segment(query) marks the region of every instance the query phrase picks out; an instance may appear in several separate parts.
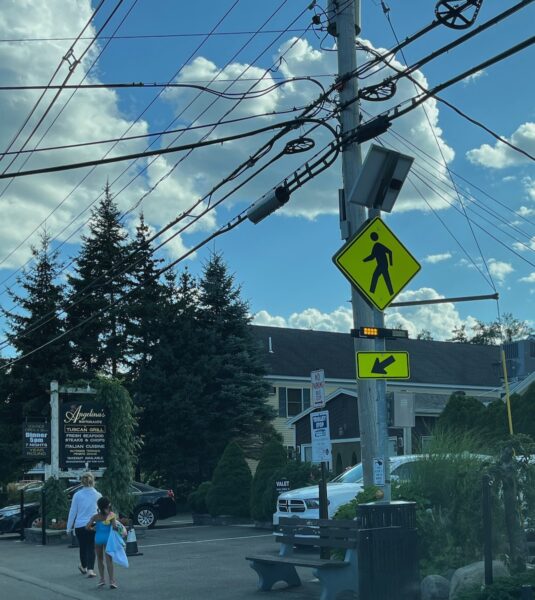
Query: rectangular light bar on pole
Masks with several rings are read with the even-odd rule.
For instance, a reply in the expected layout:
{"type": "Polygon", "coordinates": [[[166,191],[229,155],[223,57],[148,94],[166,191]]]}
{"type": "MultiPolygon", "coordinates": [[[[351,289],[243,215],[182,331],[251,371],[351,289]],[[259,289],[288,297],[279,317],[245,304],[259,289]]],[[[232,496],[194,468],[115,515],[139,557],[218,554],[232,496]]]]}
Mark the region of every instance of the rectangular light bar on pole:
{"type": "Polygon", "coordinates": [[[408,330],[398,329],[382,328],[370,326],[365,326],[358,329],[352,329],[350,334],[354,337],[365,338],[399,339],[408,339],[408,330]]]}

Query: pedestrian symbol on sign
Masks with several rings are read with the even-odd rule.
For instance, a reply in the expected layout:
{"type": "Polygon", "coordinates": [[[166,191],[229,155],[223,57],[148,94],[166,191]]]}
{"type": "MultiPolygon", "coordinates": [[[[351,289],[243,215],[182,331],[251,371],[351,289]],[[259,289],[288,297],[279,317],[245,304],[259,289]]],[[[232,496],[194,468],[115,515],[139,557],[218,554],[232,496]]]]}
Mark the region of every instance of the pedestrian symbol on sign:
{"type": "Polygon", "coordinates": [[[377,264],[372,277],[370,289],[371,294],[375,293],[379,277],[382,277],[390,294],[394,296],[394,293],[389,273],[389,267],[393,265],[393,253],[389,248],[378,242],[379,236],[376,232],[372,232],[370,236],[374,244],[370,255],[363,259],[364,262],[375,260],[377,264]]]}

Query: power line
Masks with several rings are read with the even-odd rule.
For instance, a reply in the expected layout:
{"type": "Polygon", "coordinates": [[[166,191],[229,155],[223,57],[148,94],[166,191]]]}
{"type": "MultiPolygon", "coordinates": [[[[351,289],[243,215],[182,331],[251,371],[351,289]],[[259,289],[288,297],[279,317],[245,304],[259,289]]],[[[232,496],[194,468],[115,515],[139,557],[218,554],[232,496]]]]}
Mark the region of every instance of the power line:
{"type": "MultiPolygon", "coordinates": [[[[74,58],[74,52],[71,48],[63,59],[70,64],[69,65],[68,73],[64,79],[62,85],[66,84],[72,76],[80,63],[96,41],[99,35],[105,28],[116,12],[125,0],[117,0],[115,7],[99,29],[91,41],[78,58],[74,58]],[[69,57],[74,61],[69,63],[69,57]]],[[[37,122],[33,127],[30,133],[26,138],[20,149],[24,149],[47,116],[61,94],[62,89],[61,87],[56,92],[44,112],[39,118],[37,122]]],[[[19,136],[28,122],[33,113],[33,109],[29,116],[25,121],[22,127],[20,128],[13,141],[7,149],[10,150],[14,142],[19,136]]],[[[100,8],[105,0],[101,0],[101,2],[84,28],[85,30],[100,8]]],[[[16,155],[2,172],[5,173],[13,164],[16,159],[16,155]]],[[[36,107],[40,102],[47,90],[45,90],[37,102],[36,107]]],[[[9,184],[0,193],[0,197],[4,194],[9,184]]],[[[0,155],[0,163],[4,157],[0,155]]]]}
{"type": "MultiPolygon", "coordinates": [[[[172,76],[169,80],[170,84],[177,77],[182,70],[194,57],[198,52],[210,38],[211,33],[215,31],[226,19],[235,8],[239,4],[240,0],[232,0],[230,5],[216,23],[209,34],[199,43],[193,51],[172,76]]],[[[34,234],[71,196],[94,171],[96,167],[94,167],[81,179],[63,199],[47,216],[19,245],[0,261],[0,266],[34,234]]],[[[122,137],[128,133],[153,105],[164,91],[160,90],[138,115],[130,125],[126,129],[122,137]]],[[[1,286],[11,279],[16,273],[20,271],[20,266],[0,283],[1,286]]],[[[93,201],[89,206],[75,217],[75,221],[86,210],[101,198],[102,192],[93,201]]],[[[112,145],[103,156],[104,158],[110,154],[119,142],[112,145]]],[[[102,51],[97,57],[86,74],[84,80],[102,53],[102,51]]],[[[112,186],[129,168],[128,166],[112,183],[112,186]]],[[[73,222],[72,220],[67,226],[62,229],[58,235],[61,235],[73,222]]],[[[159,138],[157,135],[156,138],[148,147],[149,149],[159,138]]],[[[114,33],[115,34],[124,21],[124,17],[114,33]]],[[[72,99],[76,91],[74,91],[67,103],[72,99]]],[[[31,261],[31,257],[23,266],[25,266],[31,261]]],[[[110,39],[104,48],[104,50],[111,41],[110,39]]],[[[171,122],[172,126],[178,117],[171,122]]],[[[137,0],[135,1],[129,12],[131,11],[137,0]]]]}
{"type": "MultiPolygon", "coordinates": [[[[234,124],[249,121],[260,118],[286,115],[303,110],[306,107],[303,106],[290,109],[261,113],[218,122],[214,122],[202,125],[195,125],[174,129],[170,129],[144,134],[84,142],[38,148],[31,150],[22,150],[21,154],[33,152],[49,152],[53,151],[71,149],[96,145],[110,144],[110,143],[131,141],[141,139],[145,139],[153,137],[161,137],[176,133],[182,133],[211,128],[217,126],[234,124]]],[[[8,155],[16,152],[7,152],[8,155]]],[[[307,76],[306,80],[309,80],[307,76]]]]}
{"type": "MultiPolygon", "coordinates": [[[[164,34],[134,34],[115,36],[100,36],[99,40],[106,40],[110,39],[117,40],[160,39],[167,39],[197,37],[203,37],[210,35],[213,37],[223,37],[243,35],[251,35],[255,31],[238,30],[240,31],[216,32],[211,33],[195,32],[184,32],[164,34]]],[[[0,43],[46,42],[57,41],[70,41],[76,39],[67,37],[35,37],[31,38],[0,38],[0,43]]],[[[303,33],[307,30],[303,28],[294,28],[286,30],[276,29],[263,30],[260,34],[271,34],[284,32],[287,33],[303,33]]],[[[87,40],[92,38],[84,37],[79,37],[78,40],[87,40]]]]}

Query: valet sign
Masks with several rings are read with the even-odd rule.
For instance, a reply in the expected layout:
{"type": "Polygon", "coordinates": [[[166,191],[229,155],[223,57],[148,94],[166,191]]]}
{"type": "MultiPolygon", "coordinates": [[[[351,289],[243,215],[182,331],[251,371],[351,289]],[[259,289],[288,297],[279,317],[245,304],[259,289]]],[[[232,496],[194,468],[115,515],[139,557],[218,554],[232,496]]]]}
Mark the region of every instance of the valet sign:
{"type": "Polygon", "coordinates": [[[310,412],[311,426],[312,463],[320,463],[322,462],[331,463],[331,445],[329,425],[329,411],[310,412]]]}
{"type": "Polygon", "coordinates": [[[107,422],[105,408],[98,404],[93,402],[74,403],[70,402],[60,405],[60,469],[82,469],[87,468],[93,470],[101,469],[106,466],[107,434],[107,422]]]}

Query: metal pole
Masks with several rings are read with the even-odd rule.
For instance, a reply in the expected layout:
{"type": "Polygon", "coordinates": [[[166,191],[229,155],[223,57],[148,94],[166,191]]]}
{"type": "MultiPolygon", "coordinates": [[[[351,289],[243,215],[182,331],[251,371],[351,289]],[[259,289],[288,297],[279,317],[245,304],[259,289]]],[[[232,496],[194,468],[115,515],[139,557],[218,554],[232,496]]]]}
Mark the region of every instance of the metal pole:
{"type": "Polygon", "coordinates": [[[408,427],[404,427],[403,430],[404,453],[404,455],[408,455],[412,454],[412,428],[408,427]]]}
{"type": "Polygon", "coordinates": [[[51,440],[51,464],[50,475],[57,478],[59,477],[59,386],[58,381],[51,381],[50,388],[51,423],[51,428],[50,432],[51,440]]]}
{"type": "Polygon", "coordinates": [[[25,530],[24,532],[25,524],[24,498],[25,494],[24,493],[24,489],[21,489],[20,492],[20,539],[22,542],[25,538],[25,530]]]}
{"type": "MultiPolygon", "coordinates": [[[[375,380],[358,380],[358,409],[364,484],[370,486],[373,482],[373,459],[377,454],[376,446],[377,440],[376,423],[377,386],[375,380]]],[[[366,212],[364,207],[349,202],[350,192],[360,172],[362,163],[360,147],[355,143],[347,143],[342,150],[342,164],[343,188],[340,200],[340,216],[342,236],[344,240],[353,235],[366,220],[366,212]]],[[[340,0],[335,0],[337,45],[338,71],[340,76],[354,71],[357,65],[355,40],[357,32],[360,32],[360,0],[345,3],[340,0]]],[[[372,309],[356,290],[352,288],[352,303],[354,326],[356,330],[360,324],[367,325],[374,323],[374,317],[372,309]]],[[[357,127],[359,123],[358,103],[352,102],[341,112],[340,119],[342,136],[357,127]]],[[[340,93],[341,104],[354,100],[357,96],[357,80],[355,76],[344,83],[340,93]]],[[[355,338],[354,343],[355,351],[374,350],[374,340],[355,338]]]]}
{"type": "Polygon", "coordinates": [[[492,522],[491,499],[490,491],[491,479],[489,475],[485,474],[482,478],[482,505],[483,527],[484,559],[484,567],[485,585],[491,585],[493,582],[493,571],[492,540],[492,522]]]}
{"type": "Polygon", "coordinates": [[[43,546],[47,544],[46,531],[46,493],[44,487],[41,491],[41,524],[42,544],[43,546]]]}
{"type": "MultiPolygon", "coordinates": [[[[319,513],[320,519],[328,519],[328,505],[327,486],[327,482],[326,463],[322,461],[321,464],[321,478],[319,486],[319,513]]],[[[320,549],[320,558],[325,559],[330,559],[330,553],[329,548],[321,546],[320,549]]],[[[321,525],[320,527],[320,539],[321,537],[321,525]]]]}

